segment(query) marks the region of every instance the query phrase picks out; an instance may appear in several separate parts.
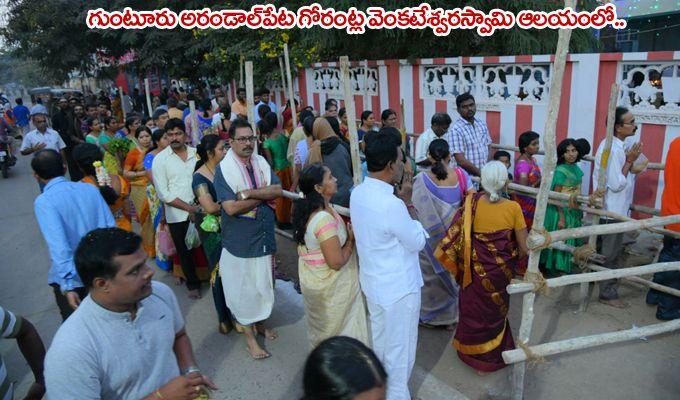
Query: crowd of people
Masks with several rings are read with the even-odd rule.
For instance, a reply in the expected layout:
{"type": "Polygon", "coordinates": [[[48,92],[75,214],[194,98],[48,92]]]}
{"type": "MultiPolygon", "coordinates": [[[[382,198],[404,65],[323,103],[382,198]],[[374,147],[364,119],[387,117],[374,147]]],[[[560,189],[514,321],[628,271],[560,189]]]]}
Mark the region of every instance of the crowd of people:
{"type": "MultiPolygon", "coordinates": [[[[0,307],[2,337],[17,337],[37,379],[27,398],[40,398],[45,391],[51,399],[190,399],[208,395],[216,386],[198,367],[176,297],[168,286],[152,279],[157,269],[165,270],[186,286],[189,299],[199,299],[208,283],[214,303],[219,333],[242,332],[248,353],[258,361],[272,356],[260,343],[279,336],[267,323],[274,305],[277,242],[274,228],[290,229],[297,248],[299,280],[311,353],[304,370],[304,399],[411,399],[408,384],[415,361],[419,326],[455,331],[453,343],[460,359],[481,375],[505,368],[501,353],[515,347],[508,317],[510,299],[506,289],[512,278],[525,274],[527,254],[526,237],[534,222],[535,198],[507,190],[508,181],[531,187],[540,186],[539,133],[528,131],[519,136],[519,156],[514,161],[509,152],[492,150],[488,126],[476,116],[475,97],[464,93],[456,99],[458,118],[436,112],[429,129],[418,137],[413,158],[409,156],[408,141],[394,110],[384,110],[377,121],[370,110],[362,112],[358,132],[363,159],[363,184],[354,185],[347,114],[333,98],[325,102],[322,116],[311,107],[285,105],[279,116],[266,88],[258,90],[254,108],[255,126],[248,123],[244,88],[236,91],[237,99],[230,105],[220,88],[209,94],[196,87],[189,95],[183,90],[163,90],[149,115],[137,90],[126,107],[119,98],[61,99],[50,121],[45,109],[30,110],[33,129],[24,132],[20,153],[29,156],[41,193],[35,201],[35,215],[51,256],[48,279],[63,321],[47,353],[31,324],[0,307]],[[303,195],[292,203],[283,193],[284,189],[303,195]],[[333,205],[348,207],[350,216],[340,215],[333,205]],[[190,113],[186,100],[198,103],[197,114],[190,113]],[[292,126],[292,112],[297,113],[298,126],[292,126]],[[117,357],[122,348],[130,357],[117,357]]],[[[641,144],[634,138],[637,128],[633,114],[621,106],[616,112],[603,196],[605,210],[628,216],[636,177],[646,170],[641,144]]],[[[584,173],[579,162],[591,151],[588,141],[568,138],[558,144],[552,190],[570,195],[581,194],[584,173]]],[[[667,153],[662,214],[680,214],[678,171],[680,139],[676,139],[667,153]]],[[[582,226],[584,218],[577,204],[549,205],[543,228],[550,231],[582,226]]],[[[541,271],[550,276],[577,272],[570,253],[548,249],[541,252],[541,271]]],[[[623,266],[624,234],[602,235],[597,251],[606,257],[608,269],[623,266]]],[[[679,299],[653,290],[646,300],[658,306],[658,319],[680,318],[679,299]]],[[[623,308],[615,280],[601,282],[599,296],[602,303],[623,308]]],[[[663,261],[679,260],[677,239],[666,237],[662,253],[663,261]]],[[[657,273],[653,281],[680,289],[678,272],[657,273]]],[[[604,141],[597,147],[596,166],[605,152],[604,141]]],[[[0,377],[0,398],[11,392],[0,377]]],[[[597,189],[599,171],[596,167],[592,185],[597,189]]],[[[583,243],[573,238],[566,243],[578,247],[583,243]]]]}

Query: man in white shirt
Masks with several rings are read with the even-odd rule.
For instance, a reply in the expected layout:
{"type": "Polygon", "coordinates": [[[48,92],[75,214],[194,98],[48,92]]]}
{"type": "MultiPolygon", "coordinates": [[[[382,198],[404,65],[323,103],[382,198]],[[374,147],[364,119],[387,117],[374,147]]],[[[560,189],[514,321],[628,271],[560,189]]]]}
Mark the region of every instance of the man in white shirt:
{"type": "Polygon", "coordinates": [[[159,198],[165,205],[165,216],[186,280],[186,284],[189,291],[189,297],[195,299],[200,298],[200,282],[197,276],[191,252],[185,244],[185,237],[189,226],[189,222],[194,220],[199,209],[195,204],[195,197],[192,187],[192,182],[195,165],[198,160],[195,149],[186,145],[187,136],[185,132],[185,125],[180,119],[172,118],[165,125],[166,135],[171,144],[154,158],[152,167],[153,181],[159,198]]]}
{"type": "Polygon", "coordinates": [[[416,164],[420,164],[427,160],[428,149],[431,142],[436,139],[441,138],[448,139],[444,136],[448,131],[452,121],[451,117],[446,113],[435,113],[431,119],[431,127],[420,135],[416,143],[415,160],[416,164]]]}
{"type": "Polygon", "coordinates": [[[426,244],[427,233],[415,216],[415,209],[411,203],[412,177],[406,176],[400,189],[395,193],[395,185],[402,180],[404,169],[398,138],[390,134],[376,135],[366,141],[366,158],[369,175],[364,182],[352,191],[350,202],[350,212],[355,234],[360,265],[360,283],[367,300],[372,329],[373,348],[386,369],[388,376],[387,400],[410,400],[408,381],[415,362],[422,285],[423,281],[420,269],[418,254],[426,244]]]}
{"type": "MultiPolygon", "coordinates": [[[[628,216],[635,184],[635,174],[632,168],[642,151],[642,142],[635,143],[626,151],[624,144],[626,138],[634,136],[637,130],[634,116],[626,107],[617,107],[615,115],[614,135],[606,169],[604,204],[604,209],[623,216],[628,216]]],[[[607,257],[605,265],[609,268],[617,268],[621,266],[621,261],[620,257],[623,252],[624,242],[624,233],[598,236],[597,252],[607,257]]],[[[627,304],[618,298],[618,280],[608,280],[600,282],[600,302],[618,308],[627,308],[627,304]]],[[[601,162],[606,140],[602,140],[597,151],[593,179],[593,188],[597,189],[601,162]]],[[[615,221],[607,218],[601,218],[599,223],[604,224],[615,221]]]]}
{"type": "Polygon", "coordinates": [[[44,114],[37,114],[32,116],[32,121],[36,128],[36,129],[29,132],[23,139],[20,151],[22,155],[27,155],[32,154],[42,149],[52,149],[61,153],[62,157],[66,157],[64,150],[66,146],[58,132],[48,127],[47,120],[47,116],[44,114]]]}

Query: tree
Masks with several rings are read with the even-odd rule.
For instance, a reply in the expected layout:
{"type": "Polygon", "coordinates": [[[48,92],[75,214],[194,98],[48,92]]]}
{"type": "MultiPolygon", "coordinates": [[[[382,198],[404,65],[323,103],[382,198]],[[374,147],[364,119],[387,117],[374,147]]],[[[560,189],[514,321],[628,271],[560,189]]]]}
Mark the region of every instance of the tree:
{"type": "MultiPolygon", "coordinates": [[[[283,44],[288,42],[293,66],[302,67],[321,60],[337,60],[340,55],[347,55],[353,60],[373,59],[442,57],[461,55],[504,55],[553,53],[557,41],[557,32],[552,30],[524,30],[519,28],[497,31],[493,36],[482,38],[473,30],[455,30],[447,37],[437,37],[429,30],[393,30],[367,31],[363,36],[350,35],[343,31],[318,28],[282,30],[186,30],[178,28],[173,30],[89,30],[85,23],[86,10],[100,7],[107,10],[121,10],[126,6],[136,10],[168,8],[176,12],[186,9],[202,9],[205,2],[194,0],[179,2],[164,0],[147,1],[139,0],[89,1],[65,0],[11,0],[8,26],[0,32],[20,56],[33,58],[55,77],[65,78],[67,73],[75,69],[83,71],[96,64],[96,54],[119,56],[128,51],[136,51],[135,68],[142,72],[154,67],[167,70],[171,76],[193,80],[203,77],[229,79],[238,77],[241,56],[253,61],[258,82],[280,79],[278,57],[282,52],[283,44]],[[59,18],[54,18],[56,9],[60,10],[59,18]]],[[[550,11],[561,8],[564,3],[554,0],[539,1],[529,0],[506,1],[502,0],[430,0],[431,7],[449,9],[468,5],[483,11],[499,8],[517,13],[524,8],[550,11]]],[[[589,30],[575,30],[571,42],[571,52],[592,51],[597,48],[597,41],[589,30]]],[[[353,6],[363,10],[376,4],[370,1],[318,0],[322,6],[344,11],[353,6]]],[[[252,1],[241,0],[216,5],[211,8],[250,9],[252,1]]],[[[388,0],[381,4],[385,9],[395,9],[416,4],[405,0],[388,0]]],[[[310,2],[297,0],[277,2],[277,6],[295,10],[310,2]]],[[[579,9],[592,10],[597,6],[597,0],[579,0],[579,9]]]]}

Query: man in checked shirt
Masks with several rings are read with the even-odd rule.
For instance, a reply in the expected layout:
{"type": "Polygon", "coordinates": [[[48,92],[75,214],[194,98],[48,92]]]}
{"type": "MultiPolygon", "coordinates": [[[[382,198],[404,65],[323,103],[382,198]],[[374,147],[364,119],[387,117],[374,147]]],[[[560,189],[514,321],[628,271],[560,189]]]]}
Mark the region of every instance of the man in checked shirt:
{"type": "Polygon", "coordinates": [[[490,160],[491,152],[490,146],[492,142],[486,123],[476,118],[475,119],[476,105],[474,97],[468,93],[463,93],[456,98],[457,111],[461,115],[455,122],[448,133],[450,150],[454,156],[456,163],[470,174],[476,176],[480,176],[482,167],[490,160]]]}

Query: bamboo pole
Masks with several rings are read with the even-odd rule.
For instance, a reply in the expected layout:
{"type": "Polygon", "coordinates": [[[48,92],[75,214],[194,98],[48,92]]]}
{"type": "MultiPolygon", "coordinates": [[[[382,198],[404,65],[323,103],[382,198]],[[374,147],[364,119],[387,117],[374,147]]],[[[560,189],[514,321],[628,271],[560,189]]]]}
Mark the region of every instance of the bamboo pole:
{"type": "MultiPolygon", "coordinates": [[[[533,224],[542,229],[544,225],[545,214],[556,161],[556,146],[555,142],[557,119],[561,96],[563,79],[569,45],[571,30],[561,29],[558,34],[558,39],[551,80],[550,93],[546,123],[543,136],[543,145],[546,155],[544,162],[540,187],[537,197],[536,207],[533,224]]],[[[522,317],[519,332],[519,343],[527,346],[530,339],[534,316],[534,308],[535,292],[527,292],[523,298],[522,317]]],[[[519,400],[523,398],[526,364],[522,362],[514,366],[512,382],[512,400],[519,400]]],[[[538,267],[540,256],[540,249],[535,249],[530,252],[527,272],[525,279],[533,275],[540,275],[538,267]]],[[[565,6],[574,8],[575,0],[565,0],[565,6]]]]}
{"type": "Polygon", "coordinates": [[[122,115],[122,122],[125,123],[126,121],[125,102],[124,93],[123,95],[123,90],[122,86],[120,86],[118,87],[119,93],[120,103],[122,115]]]}
{"type": "MultiPolygon", "coordinates": [[[[350,209],[336,204],[331,204],[331,207],[341,215],[343,216],[350,217],[350,209]]],[[[283,190],[282,193],[282,197],[284,197],[293,200],[301,199],[303,197],[296,193],[285,190],[283,190]]]]}
{"type": "MultiPolygon", "coordinates": [[[[490,144],[491,148],[498,150],[503,150],[515,152],[519,152],[519,148],[517,146],[500,144],[490,144]]],[[[646,167],[648,169],[659,170],[663,170],[665,167],[665,163],[657,163],[649,162],[646,167]]],[[[595,158],[590,155],[585,155],[582,159],[585,161],[594,162],[595,158]]],[[[538,155],[544,155],[545,153],[541,150],[536,153],[538,155]]]]}
{"type": "Polygon", "coordinates": [[[550,238],[539,234],[531,234],[527,239],[527,245],[532,251],[547,246],[551,243],[571,239],[585,237],[593,235],[603,235],[619,233],[653,227],[680,223],[680,214],[661,217],[655,217],[647,219],[613,223],[604,225],[593,225],[550,232],[550,238]]]}
{"type": "MultiPolygon", "coordinates": [[[[363,90],[363,99],[364,109],[369,109],[370,100],[368,92],[368,61],[364,59],[364,69],[363,73],[364,77],[363,90]]],[[[352,121],[350,120],[348,119],[348,121],[352,121]]]]}
{"type": "MultiPolygon", "coordinates": [[[[541,357],[553,355],[571,351],[595,347],[602,345],[616,343],[633,340],[674,331],[680,329],[680,319],[642,327],[633,327],[632,329],[588,336],[575,338],[532,346],[528,348],[529,352],[536,357],[541,357]]],[[[503,358],[506,364],[522,363],[528,359],[527,353],[522,348],[502,352],[503,358]]]]}
{"type": "Polygon", "coordinates": [[[680,261],[674,262],[666,262],[626,268],[614,269],[607,269],[603,271],[585,273],[570,275],[565,275],[560,277],[548,279],[541,283],[529,282],[512,283],[506,287],[508,294],[515,294],[531,292],[543,286],[551,288],[566,286],[578,283],[589,282],[596,282],[605,280],[614,279],[660,272],[675,271],[680,270],[680,261]]]}
{"type": "Polygon", "coordinates": [[[244,64],[245,58],[242,54],[240,57],[239,75],[240,73],[239,82],[239,87],[244,87],[244,74],[245,76],[244,68],[244,64]]]}
{"type": "MultiPolygon", "coordinates": [[[[354,98],[349,71],[350,66],[348,56],[342,56],[340,59],[340,66],[344,92],[345,107],[347,115],[348,121],[354,121],[356,116],[354,98]]],[[[354,185],[357,186],[362,182],[362,174],[359,150],[358,136],[356,124],[352,124],[348,124],[348,129],[350,137],[350,145],[354,185]]]]}
{"type": "MultiPolygon", "coordinates": [[[[636,276],[623,278],[623,279],[636,284],[651,288],[652,289],[675,296],[680,297],[680,290],[671,288],[636,276]]],[[[568,252],[573,254],[576,248],[563,242],[555,242],[557,243],[552,243],[550,247],[557,250],[568,252]]],[[[595,271],[606,271],[611,269],[602,266],[590,263],[586,263],[583,267],[595,271]]],[[[589,256],[588,261],[591,261],[599,263],[603,263],[606,261],[602,255],[594,253],[589,256]]],[[[651,263],[657,263],[656,260],[651,263]]]]}
{"type": "MultiPolygon", "coordinates": [[[[585,213],[605,217],[619,221],[634,221],[636,220],[630,217],[617,214],[613,212],[604,210],[587,207],[583,205],[579,205],[579,210],[585,213]]],[[[680,239],[680,233],[671,230],[660,228],[647,228],[648,231],[667,236],[680,239]]],[[[548,204],[554,205],[560,207],[568,207],[563,202],[551,199],[550,199],[548,204]]]]}
{"type": "Polygon", "coordinates": [[[149,117],[153,117],[154,111],[152,108],[152,104],[150,90],[149,79],[145,77],[144,81],[145,89],[145,94],[147,105],[148,113],[149,117]]]}
{"type": "MultiPolygon", "coordinates": [[[[594,165],[594,168],[598,168],[599,173],[596,191],[603,193],[602,199],[606,190],[606,172],[608,160],[611,150],[614,128],[615,112],[619,90],[619,84],[613,83],[611,88],[606,127],[607,131],[605,141],[605,145],[600,165],[594,165]]],[[[586,312],[589,293],[589,283],[583,283],[580,287],[580,299],[579,312],[586,312]]],[[[589,238],[588,244],[592,249],[597,249],[597,234],[592,234],[589,238]]],[[[592,226],[597,226],[600,222],[600,218],[593,218],[592,226]]]]}
{"type": "Polygon", "coordinates": [[[199,131],[199,126],[198,122],[196,109],[196,105],[194,100],[189,100],[190,115],[190,122],[192,130],[192,142],[195,147],[200,141],[199,136],[200,132],[199,131]]]}
{"type": "MultiPolygon", "coordinates": [[[[247,102],[247,112],[248,120],[252,127],[253,131],[257,137],[257,127],[255,123],[254,110],[254,98],[253,75],[253,65],[252,61],[245,61],[245,71],[247,102]]],[[[258,152],[258,143],[256,139],[254,146],[254,153],[257,154],[258,152]]]]}
{"type": "MultiPolygon", "coordinates": [[[[284,97],[289,97],[286,93],[287,88],[285,75],[284,74],[283,59],[280,55],[278,58],[280,70],[280,77],[281,75],[280,83],[281,91],[284,97]]],[[[283,104],[282,102],[278,108],[278,113],[282,124],[283,122],[283,104]]]]}
{"type": "Polygon", "coordinates": [[[291,112],[293,127],[294,130],[297,126],[297,108],[295,107],[293,83],[292,75],[291,71],[290,60],[287,43],[284,43],[284,55],[286,71],[287,79],[288,91],[289,105],[291,108],[291,112]]]}
{"type": "Polygon", "coordinates": [[[640,212],[645,214],[657,216],[660,216],[661,214],[660,210],[644,206],[634,204],[630,206],[630,210],[640,212]]]}
{"type": "MultiPolygon", "coordinates": [[[[520,192],[524,194],[536,198],[540,190],[540,189],[522,185],[516,183],[508,182],[508,189],[512,191],[520,192]]],[[[548,195],[551,200],[563,201],[567,202],[570,200],[571,196],[567,194],[559,192],[552,191],[548,191],[548,195]]],[[[591,200],[592,199],[588,196],[578,195],[576,198],[576,202],[584,204],[590,204],[591,200]]],[[[481,182],[481,177],[471,176],[471,180],[474,182],[481,182]]],[[[596,201],[597,205],[602,204],[601,200],[596,201]]]]}

